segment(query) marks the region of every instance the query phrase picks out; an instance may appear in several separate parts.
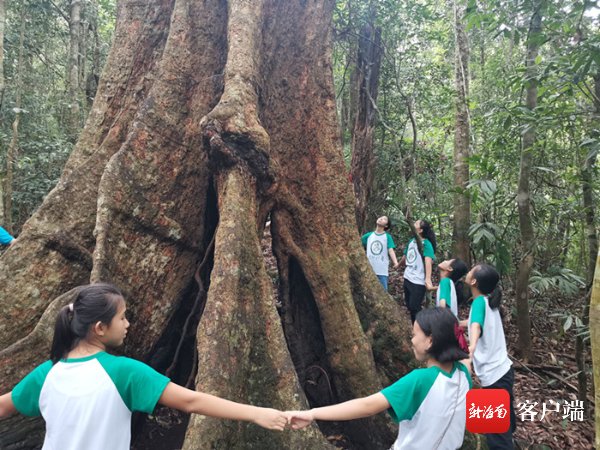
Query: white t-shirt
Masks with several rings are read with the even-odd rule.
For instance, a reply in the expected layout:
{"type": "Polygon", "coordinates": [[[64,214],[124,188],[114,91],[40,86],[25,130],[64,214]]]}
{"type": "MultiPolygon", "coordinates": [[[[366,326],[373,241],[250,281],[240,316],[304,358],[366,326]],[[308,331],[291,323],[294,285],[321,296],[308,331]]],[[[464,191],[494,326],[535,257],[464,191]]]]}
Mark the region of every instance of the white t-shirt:
{"type": "Polygon", "coordinates": [[[469,333],[471,328],[471,323],[479,323],[481,327],[481,335],[477,343],[475,351],[473,355],[473,368],[475,373],[479,378],[483,387],[492,385],[508,372],[512,364],[508,356],[505,337],[500,313],[498,309],[492,309],[489,305],[488,297],[483,296],[478,296],[472,303],[469,315],[469,333]]]}
{"type": "MultiPolygon", "coordinates": [[[[425,270],[422,257],[419,252],[416,240],[413,238],[406,247],[404,254],[406,258],[406,268],[404,274],[404,279],[419,285],[425,285],[425,270]]],[[[434,251],[431,242],[427,239],[422,239],[424,256],[429,257],[433,260],[435,260],[434,251]]]]}
{"type": "Polygon", "coordinates": [[[471,378],[466,367],[461,363],[455,362],[452,370],[449,374],[436,366],[414,370],[390,386],[381,391],[391,405],[389,412],[394,420],[399,423],[399,431],[398,436],[393,446],[393,450],[420,450],[436,448],[440,450],[454,450],[461,447],[464,436],[466,420],[466,395],[471,386],[471,378]]]}
{"type": "Polygon", "coordinates": [[[363,235],[362,240],[363,244],[366,248],[369,261],[376,275],[385,276],[389,276],[389,249],[395,248],[394,242],[390,234],[386,232],[379,234],[375,232],[370,232],[363,235]]]}
{"type": "Polygon", "coordinates": [[[28,416],[43,416],[46,423],[46,433],[42,450],[129,450],[131,437],[131,415],[133,411],[152,413],[162,393],[169,382],[168,378],[141,362],[125,357],[119,357],[101,352],[88,357],[62,360],[53,365],[51,360],[43,363],[26,376],[13,390],[11,396],[17,411],[28,416]]]}
{"type": "Polygon", "coordinates": [[[446,307],[450,309],[454,315],[458,318],[458,314],[457,299],[456,291],[454,283],[450,278],[442,278],[440,281],[436,296],[436,306],[439,306],[440,300],[444,299],[446,302],[446,307]]]}

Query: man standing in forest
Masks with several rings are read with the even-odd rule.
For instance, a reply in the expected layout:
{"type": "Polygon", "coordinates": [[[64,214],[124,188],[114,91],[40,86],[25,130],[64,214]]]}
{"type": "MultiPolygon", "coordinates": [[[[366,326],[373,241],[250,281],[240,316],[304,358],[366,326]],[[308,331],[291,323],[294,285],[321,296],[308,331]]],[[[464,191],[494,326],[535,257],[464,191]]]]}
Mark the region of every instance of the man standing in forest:
{"type": "Polygon", "coordinates": [[[4,228],[0,227],[0,244],[3,245],[9,245],[9,246],[15,243],[16,239],[5,230],[4,228]]]}
{"type": "Polygon", "coordinates": [[[366,250],[369,261],[379,280],[386,291],[388,290],[389,260],[392,260],[394,268],[398,268],[399,264],[394,251],[395,244],[391,235],[387,232],[392,226],[391,221],[388,216],[380,216],[376,222],[376,229],[363,235],[362,238],[362,243],[366,250]]]}

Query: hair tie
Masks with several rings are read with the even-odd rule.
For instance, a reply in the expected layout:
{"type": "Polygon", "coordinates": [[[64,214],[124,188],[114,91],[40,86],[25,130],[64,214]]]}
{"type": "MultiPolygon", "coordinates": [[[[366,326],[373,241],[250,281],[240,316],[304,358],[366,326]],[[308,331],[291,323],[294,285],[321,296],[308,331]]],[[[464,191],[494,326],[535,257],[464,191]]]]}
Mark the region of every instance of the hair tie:
{"type": "Polygon", "coordinates": [[[459,345],[460,349],[467,353],[469,353],[469,349],[468,345],[463,329],[459,326],[458,322],[454,322],[454,332],[459,345]]]}
{"type": "Polygon", "coordinates": [[[74,307],[73,303],[69,303],[71,304],[68,304],[69,311],[72,312],[74,311],[74,307]]]}

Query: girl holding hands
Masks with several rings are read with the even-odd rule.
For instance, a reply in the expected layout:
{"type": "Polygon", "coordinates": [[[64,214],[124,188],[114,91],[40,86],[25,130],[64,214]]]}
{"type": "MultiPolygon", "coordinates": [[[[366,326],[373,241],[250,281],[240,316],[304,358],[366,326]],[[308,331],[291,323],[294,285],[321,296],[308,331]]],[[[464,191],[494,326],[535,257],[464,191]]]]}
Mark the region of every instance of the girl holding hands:
{"type": "Polygon", "coordinates": [[[232,402],[212,395],[187,389],[171,382],[168,378],[141,362],[129,358],[113,356],[105,351],[121,345],[126,336],[129,323],[126,317],[126,303],[120,291],[112,285],[99,283],[86,286],[81,290],[73,303],[62,308],[56,321],[50,359],[33,370],[10,392],[0,396],[0,418],[18,412],[30,416],[42,416],[47,424],[43,449],[80,450],[128,450],[130,446],[131,415],[134,410],[151,414],[158,403],[189,413],[194,413],[221,418],[253,422],[267,429],[283,431],[288,419],[281,411],[232,402]]]}
{"type": "Polygon", "coordinates": [[[471,385],[471,379],[467,368],[459,361],[468,357],[466,342],[459,343],[459,337],[462,337],[456,317],[446,308],[431,308],[419,312],[413,325],[412,345],[415,357],[427,367],[414,370],[390,386],[375,394],[334,405],[312,409],[308,411],[288,411],[292,429],[302,429],[315,420],[341,421],[368,417],[387,410],[395,422],[399,424],[399,433],[393,446],[393,450],[420,449],[442,449],[453,450],[461,447],[464,436],[466,417],[466,395],[471,385]]]}

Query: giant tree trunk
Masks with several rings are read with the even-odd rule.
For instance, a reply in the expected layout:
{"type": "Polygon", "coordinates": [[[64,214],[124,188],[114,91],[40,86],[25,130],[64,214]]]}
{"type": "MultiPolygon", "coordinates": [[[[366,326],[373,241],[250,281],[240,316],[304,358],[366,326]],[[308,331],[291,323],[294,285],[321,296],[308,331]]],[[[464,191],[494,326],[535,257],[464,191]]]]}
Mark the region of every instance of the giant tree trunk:
{"type": "MultiPolygon", "coordinates": [[[[355,211],[357,226],[361,233],[366,230],[367,208],[374,179],[374,136],[376,112],[376,101],[378,93],[379,76],[382,54],[381,29],[376,27],[371,23],[362,27],[359,38],[357,61],[353,82],[357,85],[353,88],[357,93],[356,99],[357,103],[352,136],[352,151],[351,172],[355,197],[355,211]]],[[[374,17],[371,18],[374,23],[374,17]]]]}
{"type": "MultiPolygon", "coordinates": [[[[282,408],[303,408],[308,405],[303,388],[317,364],[330,380],[331,396],[308,396],[313,405],[370,394],[407,371],[412,357],[408,338],[410,325],[384,294],[363,253],[355,225],[351,187],[345,176],[336,116],[330,55],[330,24],[333,2],[258,0],[154,0],[142,3],[133,0],[120,3],[115,40],[88,122],[59,183],[25,227],[18,244],[0,258],[0,295],[15,294],[0,320],[0,348],[32,363],[43,360],[39,354],[30,354],[23,343],[36,337],[38,319],[59,294],[89,279],[111,281],[124,288],[133,319],[124,352],[162,369],[168,366],[193,377],[194,361],[172,361],[186,353],[173,351],[188,337],[184,330],[197,327],[197,389],[240,401],[282,408]],[[278,318],[272,286],[264,266],[259,239],[268,216],[272,219],[273,248],[279,268],[278,292],[282,307],[278,318]],[[186,315],[192,327],[175,327],[186,315]],[[195,302],[207,288],[205,307],[195,302]],[[199,323],[192,312],[204,310],[199,323]]],[[[304,433],[269,434],[254,426],[193,416],[187,431],[184,448],[325,448],[329,445],[315,427],[304,433]]],[[[394,434],[383,417],[343,425],[343,431],[361,448],[389,448],[394,434]]],[[[16,433],[0,422],[0,439],[8,446],[31,440],[32,432],[16,433]]],[[[1,381],[10,389],[22,374],[14,371],[1,381]]]]}
{"type": "Polygon", "coordinates": [[[469,71],[468,67],[469,53],[468,39],[464,26],[464,8],[456,4],[456,0],[452,2],[455,28],[455,70],[456,100],[455,130],[454,147],[454,185],[456,190],[454,194],[453,254],[470,265],[470,251],[468,231],[470,224],[470,199],[467,187],[469,180],[469,167],[468,163],[470,139],[470,126],[468,101],[469,89],[469,71]]]}
{"type": "MultiPolygon", "coordinates": [[[[523,359],[527,362],[532,356],[531,325],[529,310],[529,279],[534,263],[534,232],[532,223],[530,189],[529,181],[536,142],[535,124],[530,120],[523,136],[517,199],[521,239],[521,259],[518,267],[516,279],[517,324],[519,332],[518,350],[523,359]]],[[[537,77],[536,69],[537,65],[535,61],[539,51],[539,36],[541,29],[541,0],[534,0],[533,5],[533,11],[527,47],[526,68],[527,77],[526,106],[530,111],[534,111],[537,105],[537,77]]]]}

